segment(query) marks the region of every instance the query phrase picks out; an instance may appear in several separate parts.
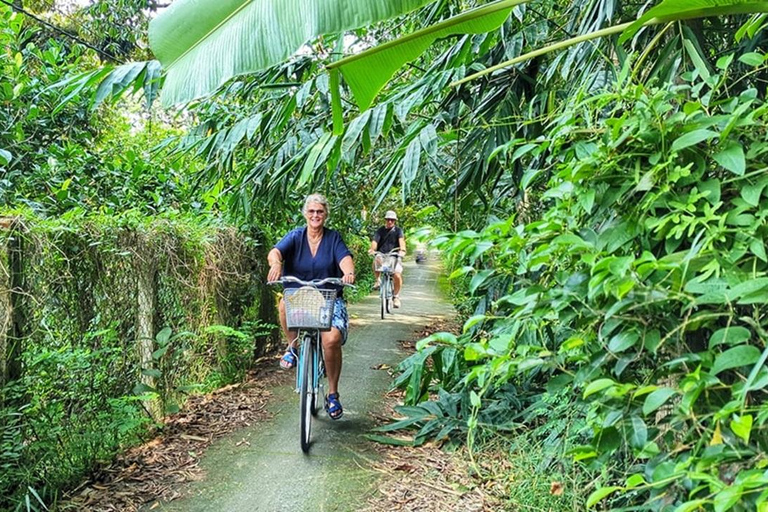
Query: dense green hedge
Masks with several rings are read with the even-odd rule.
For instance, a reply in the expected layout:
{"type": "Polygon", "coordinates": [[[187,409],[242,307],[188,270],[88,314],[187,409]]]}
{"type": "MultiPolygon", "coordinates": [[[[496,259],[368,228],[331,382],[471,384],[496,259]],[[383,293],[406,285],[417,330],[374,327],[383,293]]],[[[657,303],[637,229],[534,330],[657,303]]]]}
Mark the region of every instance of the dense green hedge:
{"type": "Polygon", "coordinates": [[[613,510],[764,510],[768,501],[768,406],[766,402],[768,343],[768,258],[766,254],[768,207],[768,107],[755,89],[730,93],[732,55],[719,60],[719,73],[703,77],[689,73],[682,83],[650,88],[626,82],[603,94],[590,93],[561,107],[542,137],[510,148],[509,160],[524,163],[525,198],[515,215],[490,222],[486,229],[447,235],[438,241],[457,267],[452,277],[466,281],[471,312],[460,337],[444,332],[421,341],[418,352],[402,364],[398,382],[406,391],[406,418],[386,430],[418,426],[417,443],[467,432],[471,441],[484,432],[534,432],[548,453],[543,472],[578,466],[592,475],[572,492],[588,507],[602,502],[613,510]]]}
{"type": "MultiPolygon", "coordinates": [[[[265,324],[274,322],[274,300],[263,284],[265,249],[259,234],[248,235],[208,218],[150,217],[130,213],[117,217],[71,215],[54,220],[40,219],[27,212],[12,212],[4,225],[13,220],[15,228],[0,230],[0,247],[13,247],[11,236],[22,240],[20,265],[14,271],[23,275],[23,287],[16,296],[23,317],[19,373],[1,389],[0,410],[0,510],[29,499],[34,503],[54,500],[57,492],[78,481],[96,461],[107,459],[120,449],[138,441],[156,416],[176,410],[187,393],[214,388],[242,378],[255,356],[267,350],[273,341],[265,324]],[[152,362],[142,368],[137,339],[137,289],[140,275],[150,275],[155,297],[152,362]]],[[[8,250],[2,250],[0,295],[8,302],[12,272],[8,250]]],[[[10,348],[1,357],[10,358],[10,348]]],[[[9,348],[17,340],[8,339],[9,348]]]]}

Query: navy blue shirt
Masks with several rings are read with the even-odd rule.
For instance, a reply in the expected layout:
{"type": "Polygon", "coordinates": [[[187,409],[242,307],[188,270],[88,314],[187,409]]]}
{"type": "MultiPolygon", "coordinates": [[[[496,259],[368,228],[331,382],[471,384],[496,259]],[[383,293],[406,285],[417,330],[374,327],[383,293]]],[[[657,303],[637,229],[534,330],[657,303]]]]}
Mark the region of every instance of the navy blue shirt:
{"type": "MultiPolygon", "coordinates": [[[[338,264],[347,256],[352,256],[352,254],[337,231],[325,227],[316,255],[312,257],[307,238],[307,227],[301,227],[291,231],[274,246],[280,251],[284,262],[283,275],[292,276],[305,281],[330,277],[343,278],[343,272],[338,264]]],[[[341,297],[343,287],[327,285],[338,290],[341,297]]],[[[299,287],[297,283],[286,283],[286,287],[299,287]]]]}
{"type": "Polygon", "coordinates": [[[390,229],[387,229],[386,226],[381,226],[376,232],[374,236],[374,240],[377,244],[377,252],[388,253],[394,249],[399,247],[399,239],[404,237],[403,230],[398,226],[394,226],[390,229]]]}

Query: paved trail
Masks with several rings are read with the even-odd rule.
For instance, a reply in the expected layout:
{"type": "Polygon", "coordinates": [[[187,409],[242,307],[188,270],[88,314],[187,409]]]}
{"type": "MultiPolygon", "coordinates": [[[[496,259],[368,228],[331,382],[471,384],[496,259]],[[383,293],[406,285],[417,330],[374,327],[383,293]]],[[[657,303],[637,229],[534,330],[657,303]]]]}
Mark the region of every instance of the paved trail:
{"type": "Polygon", "coordinates": [[[312,425],[313,443],[309,455],[303,454],[299,444],[298,397],[289,386],[275,389],[274,418],[269,422],[238,431],[210,446],[201,462],[206,474],[205,480],[191,485],[189,497],[164,504],[154,510],[187,512],[256,511],[264,512],[353,511],[363,508],[377,474],[367,469],[369,460],[375,456],[368,441],[363,437],[374,424],[369,412],[375,411],[390,382],[387,372],[371,368],[381,364],[395,366],[403,357],[397,340],[410,339],[427,325],[452,313],[451,307],[443,298],[437,284],[437,269],[431,265],[417,265],[409,261],[405,269],[406,284],[402,294],[402,307],[384,320],[379,319],[379,297],[373,294],[359,303],[350,305],[351,326],[349,339],[343,351],[344,360],[340,388],[345,417],[335,423],[322,411],[312,425]]]}

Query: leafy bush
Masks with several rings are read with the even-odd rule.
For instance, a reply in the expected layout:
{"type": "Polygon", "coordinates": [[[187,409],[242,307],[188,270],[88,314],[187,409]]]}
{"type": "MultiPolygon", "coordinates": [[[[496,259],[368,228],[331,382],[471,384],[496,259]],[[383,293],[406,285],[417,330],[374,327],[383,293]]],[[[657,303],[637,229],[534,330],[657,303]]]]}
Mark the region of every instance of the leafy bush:
{"type": "MultiPolygon", "coordinates": [[[[768,259],[765,248],[767,209],[765,205],[768,107],[751,88],[731,97],[728,88],[732,55],[719,60],[720,74],[687,73],[685,83],[648,88],[627,82],[606,93],[585,96],[563,107],[542,138],[528,142],[528,151],[516,153],[526,167],[523,179],[541,216],[523,224],[516,216],[491,222],[485,229],[441,237],[436,244],[460,264],[451,277],[466,279],[476,307],[459,337],[443,333],[421,341],[418,352],[403,363],[397,384],[406,389],[408,424],[420,414],[436,423],[418,434],[416,442],[465,430],[471,440],[482,432],[536,427],[557,447],[552,455],[567,455],[597,476],[600,485],[584,498],[589,507],[605,499],[614,510],[638,506],[651,510],[711,508],[719,510],[765,507],[768,497],[765,388],[768,384],[768,336],[764,328],[768,299],[768,259]],[[459,400],[449,410],[445,405],[447,395],[459,400]],[[436,387],[444,388],[437,399],[428,400],[436,387]],[[569,411],[569,425],[562,424],[562,412],[569,411]]],[[[429,423],[414,421],[424,429],[429,423]]]]}
{"type": "MultiPolygon", "coordinates": [[[[14,270],[23,272],[23,309],[26,313],[21,340],[21,374],[0,389],[0,509],[54,502],[62,490],[72,487],[100,461],[109,461],[115,453],[142,440],[160,413],[177,411],[179,403],[187,393],[241,380],[257,355],[268,349],[271,340],[267,322],[275,314],[271,294],[261,282],[265,264],[263,250],[256,240],[210,218],[170,216],[166,218],[149,218],[130,212],[118,217],[70,215],[54,220],[43,220],[27,212],[12,212],[17,231],[0,230],[4,249],[10,235],[23,240],[21,258],[14,270]],[[156,302],[152,321],[155,331],[150,363],[143,365],[138,344],[138,275],[150,275],[156,302]]],[[[9,251],[1,250],[0,275],[12,275],[9,251]]],[[[11,294],[9,282],[0,279],[0,296],[4,302],[11,294]]],[[[3,363],[7,362],[6,344],[1,344],[3,363]]]]}

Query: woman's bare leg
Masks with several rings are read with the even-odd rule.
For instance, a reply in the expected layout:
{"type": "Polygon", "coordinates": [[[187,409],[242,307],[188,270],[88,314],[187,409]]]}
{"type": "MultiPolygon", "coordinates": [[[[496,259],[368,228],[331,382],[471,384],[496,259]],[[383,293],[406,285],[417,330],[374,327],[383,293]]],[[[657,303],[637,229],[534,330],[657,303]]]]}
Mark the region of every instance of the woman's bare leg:
{"type": "Polygon", "coordinates": [[[326,373],[328,380],[328,390],[329,394],[338,393],[338,384],[342,367],[342,334],[337,328],[333,328],[329,331],[322,333],[322,342],[326,373]]]}

